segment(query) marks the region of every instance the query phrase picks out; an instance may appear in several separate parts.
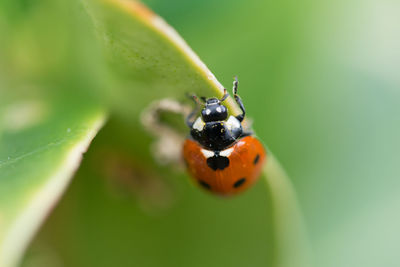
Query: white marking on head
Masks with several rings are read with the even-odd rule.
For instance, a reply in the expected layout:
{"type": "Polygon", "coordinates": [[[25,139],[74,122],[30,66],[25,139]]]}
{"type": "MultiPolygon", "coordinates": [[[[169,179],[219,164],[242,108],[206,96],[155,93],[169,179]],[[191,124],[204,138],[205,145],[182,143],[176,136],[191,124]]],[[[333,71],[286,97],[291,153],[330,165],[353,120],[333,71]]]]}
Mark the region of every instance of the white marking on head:
{"type": "Polygon", "coordinates": [[[218,154],[220,154],[220,156],[229,157],[233,151],[233,150],[232,146],[231,148],[226,149],[222,151],[218,154]]]}
{"type": "Polygon", "coordinates": [[[214,156],[214,152],[209,150],[203,149],[201,149],[201,151],[206,158],[209,158],[214,156]]]}
{"type": "Polygon", "coordinates": [[[241,126],[240,122],[235,117],[231,116],[230,116],[226,123],[228,129],[232,131],[232,130],[240,128],[241,126]]]}
{"type": "Polygon", "coordinates": [[[202,117],[198,117],[196,121],[194,123],[192,127],[193,128],[199,131],[202,131],[205,124],[201,118],[202,117]]]}
{"type": "Polygon", "coordinates": [[[217,112],[221,113],[222,112],[221,107],[217,107],[216,110],[217,112]]]}
{"type": "Polygon", "coordinates": [[[208,115],[212,112],[211,111],[210,109],[206,109],[205,113],[206,111],[206,115],[208,115]]]}

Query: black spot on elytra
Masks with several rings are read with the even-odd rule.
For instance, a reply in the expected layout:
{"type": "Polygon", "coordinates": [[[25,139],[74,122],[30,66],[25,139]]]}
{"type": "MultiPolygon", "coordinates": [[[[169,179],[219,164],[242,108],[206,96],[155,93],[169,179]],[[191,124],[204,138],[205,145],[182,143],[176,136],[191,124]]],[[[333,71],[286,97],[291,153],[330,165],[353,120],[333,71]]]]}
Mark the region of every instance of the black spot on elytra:
{"type": "Polygon", "coordinates": [[[246,180],[246,178],[241,178],[235,182],[233,186],[235,188],[237,188],[244,184],[244,183],[246,180]]]}
{"type": "Polygon", "coordinates": [[[204,188],[208,190],[211,190],[211,186],[207,183],[201,180],[198,181],[200,185],[204,188]]]}
{"type": "Polygon", "coordinates": [[[255,166],[258,162],[260,158],[260,156],[258,153],[254,159],[253,163],[255,166]]]}
{"type": "Polygon", "coordinates": [[[228,157],[220,156],[216,154],[214,156],[207,159],[207,165],[212,169],[215,171],[219,169],[222,170],[229,166],[229,159],[228,157]]]}

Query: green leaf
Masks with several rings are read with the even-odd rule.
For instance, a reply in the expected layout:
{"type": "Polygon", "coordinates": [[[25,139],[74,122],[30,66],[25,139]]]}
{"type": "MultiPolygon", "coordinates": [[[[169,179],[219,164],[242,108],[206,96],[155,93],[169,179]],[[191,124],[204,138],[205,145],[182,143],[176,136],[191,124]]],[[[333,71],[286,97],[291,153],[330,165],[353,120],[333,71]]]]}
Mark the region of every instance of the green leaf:
{"type": "MultiPolygon", "coordinates": [[[[97,31],[104,43],[105,51],[112,67],[113,75],[123,82],[112,88],[113,93],[109,95],[116,97],[117,109],[129,108],[129,115],[140,112],[152,100],[160,98],[174,96],[180,100],[188,92],[194,92],[199,95],[223,95],[223,87],[211,72],[173,28],[169,26],[166,22],[139,2],[122,0],[84,0],[96,26],[97,31]],[[129,104],[133,99],[141,99],[133,105],[129,104]]],[[[272,197],[275,245],[275,266],[285,267],[296,266],[309,266],[309,246],[300,209],[294,189],[290,181],[273,155],[270,152],[264,174],[272,197]]],[[[232,114],[237,114],[240,110],[230,97],[227,102],[227,106],[232,114]]]]}
{"type": "Polygon", "coordinates": [[[32,98],[1,105],[0,160],[0,267],[15,266],[24,250],[38,228],[64,191],[78,166],[86,149],[104,121],[104,112],[98,107],[84,103],[77,103],[71,99],[67,101],[51,101],[39,98],[32,98]]]}
{"type": "MultiPolygon", "coordinates": [[[[140,130],[141,126],[139,122],[139,115],[151,101],[167,97],[174,97],[179,100],[184,100],[186,92],[193,92],[199,95],[211,96],[212,95],[221,96],[223,92],[223,87],[177,33],[159,17],[137,2],[118,0],[88,0],[84,2],[88,11],[94,22],[95,28],[99,38],[102,42],[103,49],[108,65],[104,76],[98,77],[103,81],[104,89],[102,93],[114,111],[124,116],[126,124],[131,124],[132,128],[127,131],[136,133],[132,138],[131,153],[139,155],[143,158],[148,142],[147,134],[140,130]]],[[[302,227],[295,224],[301,222],[296,198],[289,182],[282,172],[275,170],[279,167],[271,153],[266,168],[267,181],[275,197],[282,194],[288,197],[282,199],[278,197],[273,199],[279,212],[272,213],[268,210],[256,211],[277,216],[275,225],[280,232],[276,236],[276,266],[293,266],[292,262],[299,266],[307,266],[303,258],[292,252],[302,250],[308,244],[298,237],[297,242],[288,247],[284,235],[279,234],[291,228],[290,232],[302,237],[302,227]],[[281,187],[274,187],[270,181],[281,182],[281,187]],[[280,224],[287,220],[294,224],[280,224]],[[287,257],[292,257],[292,261],[286,261],[287,257]]],[[[195,195],[191,202],[208,203],[208,205],[217,207],[219,202],[211,200],[206,200],[200,195],[195,195]]],[[[237,114],[239,109],[230,97],[226,102],[231,113],[237,114]]],[[[107,138],[102,142],[119,151],[123,145],[116,142],[112,142],[107,138]]],[[[101,207],[101,213],[110,214],[110,218],[118,217],[112,210],[101,207]]],[[[91,194],[98,195],[98,188],[94,186],[80,185],[90,189],[91,194]]],[[[95,176],[90,169],[84,168],[83,173],[90,172],[86,176],[95,176]]],[[[234,212],[225,218],[234,218],[238,215],[234,212]]],[[[81,214],[80,218],[81,224],[86,225],[81,214]]],[[[125,142],[127,137],[115,139],[125,142]]],[[[69,236],[64,238],[64,243],[68,243],[69,236]]],[[[117,213],[119,215],[128,212],[125,210],[117,213]]],[[[108,236],[109,241],[117,237],[108,236]]],[[[209,209],[212,214],[218,210],[209,209]]],[[[237,206],[245,206],[245,201],[237,206]]],[[[173,225],[171,220],[165,225],[173,225]]],[[[270,253],[266,250],[262,255],[270,253]]],[[[114,130],[115,134],[122,131],[114,130]]],[[[259,192],[267,193],[265,189],[259,192]]],[[[269,225],[264,225],[266,231],[269,225]]],[[[265,207],[269,204],[265,200],[265,207]]],[[[138,232],[146,229],[137,229],[138,232]]],[[[271,244],[262,244],[266,247],[271,244]]],[[[70,264],[74,264],[73,259],[70,264]]]]}
{"type": "MultiPolygon", "coordinates": [[[[142,4],[136,1],[116,0],[85,0],[88,11],[93,19],[96,30],[101,40],[108,60],[110,81],[107,94],[115,109],[128,113],[130,117],[135,117],[153,100],[172,96],[181,100],[186,98],[185,94],[192,91],[200,95],[212,95],[223,96],[223,87],[211,72],[174,29],[170,26],[160,17],[155,14],[142,4]]],[[[227,102],[232,112],[238,112],[237,107],[231,98],[227,102]]]]}
{"type": "Polygon", "coordinates": [[[295,266],[304,267],[311,266],[311,246],[309,241],[303,216],[298,201],[294,187],[288,176],[274,156],[270,153],[263,175],[270,194],[272,204],[271,207],[273,224],[274,246],[274,257],[273,266],[280,267],[288,267],[295,266]]]}
{"type": "MultiPolygon", "coordinates": [[[[129,124],[125,133],[117,127],[109,129],[99,146],[93,150],[109,146],[120,157],[124,148],[129,151],[127,157],[136,169],[131,171],[147,177],[150,168],[160,176],[178,176],[171,171],[154,166],[147,151],[150,142],[148,134],[144,132],[139,121],[140,114],[151,101],[167,97],[183,100],[186,92],[194,92],[199,95],[212,96],[221,96],[223,87],[174,30],[167,25],[164,21],[137,2],[118,0],[88,0],[84,2],[92,18],[106,58],[107,64],[103,62],[102,54],[90,49],[77,55],[87,56],[86,63],[87,69],[79,76],[71,76],[77,80],[83,78],[88,80],[89,87],[105,101],[117,115],[122,115],[124,124],[129,124]],[[93,87],[92,74],[97,80],[93,87]]],[[[225,202],[204,196],[196,189],[185,187],[187,203],[181,203],[180,211],[169,217],[161,233],[151,238],[158,239],[157,244],[172,242],[173,232],[169,233],[167,228],[174,229],[182,216],[189,219],[195,225],[198,215],[196,208],[190,215],[187,211],[194,205],[200,210],[206,207],[213,207],[202,211],[204,218],[215,217],[217,222],[207,223],[204,230],[215,236],[221,235],[220,244],[227,246],[226,240],[234,234],[249,242],[262,235],[263,243],[258,245],[259,250],[258,257],[253,257],[256,262],[270,262],[269,215],[275,216],[276,245],[275,266],[286,266],[306,266],[303,256],[299,257],[294,252],[302,251],[307,245],[302,236],[301,218],[294,192],[289,181],[279,169],[271,155],[266,168],[267,181],[273,194],[274,210],[265,209],[257,210],[247,211],[247,207],[256,203],[263,203],[263,209],[269,205],[265,188],[254,188],[255,195],[248,195],[229,202],[225,202]],[[295,233],[296,241],[289,246],[285,232],[295,233]],[[247,226],[249,232],[236,233],[240,224],[247,226]],[[250,216],[244,217],[238,214],[238,209],[250,216]],[[248,218],[252,218],[257,222],[257,227],[248,218]],[[276,187],[273,182],[283,185],[276,187]],[[226,214],[219,212],[226,209],[226,214]],[[286,261],[290,256],[292,261],[286,261]]],[[[60,236],[58,241],[68,245],[72,251],[76,241],[70,242],[70,238],[81,238],[78,244],[86,244],[96,252],[97,240],[86,241],[85,237],[101,236],[108,242],[129,248],[131,244],[119,242],[122,237],[131,236],[135,242],[134,235],[143,232],[156,232],[144,225],[148,217],[137,218],[131,217],[125,218],[132,210],[132,206],[125,201],[123,207],[118,206],[118,201],[108,195],[99,184],[100,178],[107,174],[98,174],[89,161],[78,175],[78,185],[85,189],[79,193],[66,195],[74,202],[76,195],[80,203],[89,202],[92,206],[74,207],[77,216],[67,216],[61,221],[78,220],[77,230],[86,233],[60,236]],[[124,231],[115,234],[105,231],[113,223],[124,231]],[[97,228],[87,214],[106,217],[101,219],[97,228]],[[136,221],[140,221],[135,229],[126,232],[136,221]],[[98,200],[92,202],[89,196],[95,196],[98,200]]],[[[71,107],[58,115],[75,114],[71,121],[85,121],[85,108],[63,99],[62,103],[71,107]],[[69,112],[73,106],[74,111],[69,112]]],[[[199,240],[199,248],[208,246],[210,242],[201,232],[194,232],[190,223],[186,228],[188,234],[184,236],[188,241],[199,240]]],[[[70,259],[72,264],[91,260],[100,263],[102,258],[116,259],[100,248],[94,259],[90,254],[70,259]]],[[[62,64],[69,64],[65,71],[74,72],[80,65],[79,56],[69,62],[56,62],[62,64]]],[[[227,102],[231,113],[236,114],[239,110],[230,97],[227,102]]],[[[63,117],[52,121],[65,125],[69,120],[63,117]]],[[[177,242],[176,247],[193,251],[185,244],[177,242]]],[[[138,246],[146,247],[146,240],[138,239],[138,246]]],[[[19,253],[25,245],[28,237],[20,243],[19,253]]],[[[250,246],[244,249],[248,255],[254,250],[250,246]]],[[[94,151],[91,160],[96,162],[97,155],[94,151]]],[[[176,257],[191,257],[189,252],[184,256],[176,255],[176,257]]],[[[231,263],[236,263],[237,258],[231,258],[231,263]]],[[[44,231],[51,231],[51,227],[45,227],[44,231]]],[[[149,251],[156,246],[150,243],[149,251]]],[[[235,249],[238,249],[241,242],[237,242],[235,249]]],[[[40,19],[48,15],[44,11],[40,19]]],[[[224,263],[222,257],[216,263],[224,263]]],[[[242,258],[242,262],[249,262],[247,258],[242,258]]],[[[38,127],[38,132],[47,133],[38,127]]],[[[47,47],[52,48],[51,39],[47,47]]],[[[48,156],[54,161],[58,157],[48,156]]],[[[55,11],[51,18],[57,17],[55,11]]],[[[44,129],[54,128],[48,125],[44,129]]],[[[33,141],[27,139],[28,145],[33,141]]],[[[70,56],[67,52],[65,58],[70,56]]],[[[228,256],[230,250],[226,249],[228,256]]]]}

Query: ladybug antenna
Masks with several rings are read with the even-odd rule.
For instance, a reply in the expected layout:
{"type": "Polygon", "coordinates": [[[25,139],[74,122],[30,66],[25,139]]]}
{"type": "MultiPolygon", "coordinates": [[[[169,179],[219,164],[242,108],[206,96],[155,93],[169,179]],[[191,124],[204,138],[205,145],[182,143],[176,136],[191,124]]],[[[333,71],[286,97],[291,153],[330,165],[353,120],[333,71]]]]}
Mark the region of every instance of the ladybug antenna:
{"type": "Polygon", "coordinates": [[[227,93],[227,89],[225,87],[224,89],[224,93],[223,97],[218,101],[222,102],[227,99],[227,97],[230,95],[227,93]]]}
{"type": "Polygon", "coordinates": [[[233,89],[233,94],[236,95],[237,95],[238,81],[238,80],[237,76],[234,76],[233,89]]]}
{"type": "Polygon", "coordinates": [[[241,99],[237,93],[238,83],[238,79],[236,75],[234,78],[233,86],[233,90],[234,98],[236,102],[239,106],[242,112],[242,114],[237,115],[236,118],[241,122],[242,122],[245,116],[245,109],[243,103],[241,99]]]}

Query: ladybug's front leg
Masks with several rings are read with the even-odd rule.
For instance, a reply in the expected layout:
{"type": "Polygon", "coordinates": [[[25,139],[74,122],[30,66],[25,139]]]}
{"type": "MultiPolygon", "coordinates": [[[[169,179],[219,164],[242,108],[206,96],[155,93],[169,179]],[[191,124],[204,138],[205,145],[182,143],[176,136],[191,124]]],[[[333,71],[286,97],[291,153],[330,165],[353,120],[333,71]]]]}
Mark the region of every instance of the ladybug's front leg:
{"type": "Polygon", "coordinates": [[[238,83],[238,79],[235,75],[235,79],[233,83],[233,92],[236,103],[238,104],[242,112],[243,113],[235,117],[241,122],[242,122],[245,116],[245,109],[241,99],[237,93],[238,83]]]}
{"type": "Polygon", "coordinates": [[[200,103],[196,95],[189,95],[190,98],[194,101],[196,105],[195,107],[189,115],[187,116],[185,121],[188,127],[191,129],[194,123],[196,118],[196,114],[200,111],[200,103]]]}

